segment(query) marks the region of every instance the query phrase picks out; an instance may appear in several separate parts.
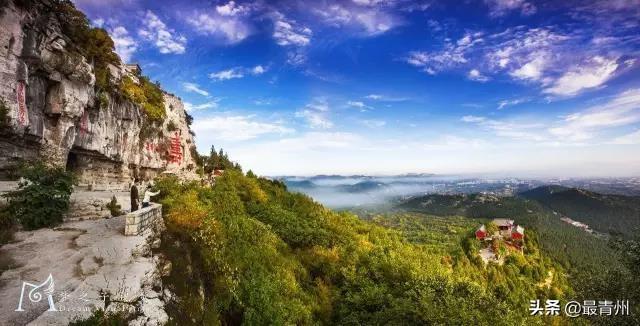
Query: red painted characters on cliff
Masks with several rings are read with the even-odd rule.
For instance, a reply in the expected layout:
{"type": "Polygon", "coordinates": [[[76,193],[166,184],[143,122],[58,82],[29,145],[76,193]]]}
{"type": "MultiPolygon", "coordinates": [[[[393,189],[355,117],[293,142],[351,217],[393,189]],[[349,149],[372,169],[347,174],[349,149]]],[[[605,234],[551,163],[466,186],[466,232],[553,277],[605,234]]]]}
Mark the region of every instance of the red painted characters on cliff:
{"type": "Polygon", "coordinates": [[[18,106],[18,115],[17,119],[21,126],[28,126],[28,118],[27,114],[28,114],[26,103],[26,84],[22,81],[18,82],[16,87],[16,91],[18,106]]]}
{"type": "Polygon", "coordinates": [[[169,162],[178,164],[182,162],[183,155],[182,150],[181,141],[178,132],[175,132],[174,136],[171,137],[171,142],[170,153],[169,158],[170,156],[169,162]]]}

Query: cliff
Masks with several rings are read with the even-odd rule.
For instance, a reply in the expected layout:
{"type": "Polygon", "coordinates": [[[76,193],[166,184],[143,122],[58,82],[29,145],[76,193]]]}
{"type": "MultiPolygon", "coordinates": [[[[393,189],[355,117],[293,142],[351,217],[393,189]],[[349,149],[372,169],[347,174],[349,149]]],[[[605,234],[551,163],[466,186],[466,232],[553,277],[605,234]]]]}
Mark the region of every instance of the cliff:
{"type": "Polygon", "coordinates": [[[96,58],[88,59],[79,48],[83,44],[74,44],[65,21],[59,16],[60,1],[51,0],[25,1],[0,0],[0,105],[0,178],[5,176],[18,162],[40,160],[52,165],[64,166],[78,174],[80,184],[93,184],[97,186],[119,187],[136,177],[147,179],[165,171],[187,178],[194,178],[196,164],[192,156],[194,141],[189,126],[189,118],[180,99],[162,90],[164,112],[161,119],[150,117],[139,103],[122,94],[121,85],[124,78],[140,85],[142,78],[135,66],[123,64],[118,58],[106,65],[107,84],[112,86],[107,91],[97,86],[98,66],[96,58]]]}

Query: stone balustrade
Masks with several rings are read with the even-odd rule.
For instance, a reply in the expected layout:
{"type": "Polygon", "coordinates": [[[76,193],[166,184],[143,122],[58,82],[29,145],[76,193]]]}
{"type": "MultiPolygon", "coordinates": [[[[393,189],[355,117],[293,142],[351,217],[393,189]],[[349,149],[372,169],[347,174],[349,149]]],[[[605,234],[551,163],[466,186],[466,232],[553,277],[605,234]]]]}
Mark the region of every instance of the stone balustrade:
{"type": "Polygon", "coordinates": [[[158,220],[162,218],[162,205],[157,203],[150,203],[150,206],[143,208],[133,212],[129,213],[125,216],[125,230],[124,234],[128,236],[133,236],[142,234],[146,230],[152,227],[158,220]]]}

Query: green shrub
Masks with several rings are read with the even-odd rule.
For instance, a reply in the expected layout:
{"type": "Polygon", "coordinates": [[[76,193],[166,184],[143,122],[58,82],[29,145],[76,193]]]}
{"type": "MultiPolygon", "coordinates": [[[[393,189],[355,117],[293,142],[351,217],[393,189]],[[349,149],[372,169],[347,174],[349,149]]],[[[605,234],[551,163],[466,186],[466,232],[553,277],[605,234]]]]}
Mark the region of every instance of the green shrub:
{"type": "Polygon", "coordinates": [[[23,179],[19,182],[18,189],[3,195],[8,199],[7,211],[22,224],[25,229],[31,230],[40,228],[53,226],[62,222],[63,218],[69,207],[69,202],[73,187],[73,175],[62,168],[49,168],[40,163],[32,166],[23,166],[20,170],[20,175],[23,179]]]}
{"type": "Polygon", "coordinates": [[[95,87],[99,90],[108,90],[112,89],[110,81],[111,77],[108,68],[108,64],[118,64],[120,61],[115,51],[115,46],[113,41],[105,30],[101,28],[92,28],[87,17],[83,13],[76,9],[75,5],[69,0],[54,0],[55,12],[58,16],[61,26],[64,35],[68,36],[71,40],[78,48],[79,52],[86,58],[88,62],[93,62],[96,81],[95,87]]]}
{"type": "Polygon", "coordinates": [[[101,91],[97,94],[96,99],[96,106],[101,109],[105,109],[109,107],[110,102],[109,98],[106,93],[107,92],[101,91]]]}
{"type": "Polygon", "coordinates": [[[114,217],[122,215],[121,205],[118,202],[115,196],[113,196],[111,200],[106,206],[109,210],[112,217],[114,217]]]}
{"type": "Polygon", "coordinates": [[[95,311],[91,316],[86,319],[82,320],[78,320],[72,321],[67,325],[72,326],[127,326],[132,319],[132,317],[127,314],[123,312],[113,313],[110,312],[106,313],[101,309],[95,311]]]}
{"type": "Polygon", "coordinates": [[[9,109],[6,104],[5,100],[2,98],[0,98],[0,133],[2,133],[10,127],[10,122],[9,109]]]}
{"type": "Polygon", "coordinates": [[[163,121],[166,116],[166,112],[164,104],[164,96],[158,84],[150,82],[148,78],[143,76],[139,76],[139,82],[135,83],[131,77],[125,75],[120,82],[119,88],[124,97],[141,107],[147,118],[153,121],[163,121]]]}
{"type": "Polygon", "coordinates": [[[139,146],[142,148],[144,145],[146,140],[160,135],[161,131],[160,127],[158,127],[155,121],[147,120],[149,119],[144,119],[141,124],[140,128],[139,137],[139,146]]]}
{"type": "Polygon", "coordinates": [[[13,234],[15,227],[15,222],[9,213],[6,207],[0,207],[0,245],[10,242],[13,238],[13,234]]]}
{"type": "Polygon", "coordinates": [[[172,120],[168,122],[167,126],[167,130],[171,132],[174,131],[176,131],[178,129],[176,125],[173,121],[174,120],[172,120]]]}

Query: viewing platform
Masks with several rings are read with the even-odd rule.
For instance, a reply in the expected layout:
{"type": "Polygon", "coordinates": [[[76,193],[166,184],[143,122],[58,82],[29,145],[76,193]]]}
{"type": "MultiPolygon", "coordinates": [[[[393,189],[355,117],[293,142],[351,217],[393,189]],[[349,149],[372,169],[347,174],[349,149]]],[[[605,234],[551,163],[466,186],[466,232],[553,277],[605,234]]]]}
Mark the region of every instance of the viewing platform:
{"type": "Polygon", "coordinates": [[[151,228],[158,220],[162,219],[162,205],[157,203],[150,203],[150,206],[143,208],[133,212],[126,214],[125,219],[125,226],[124,235],[129,236],[136,236],[142,234],[146,230],[151,228]]]}

